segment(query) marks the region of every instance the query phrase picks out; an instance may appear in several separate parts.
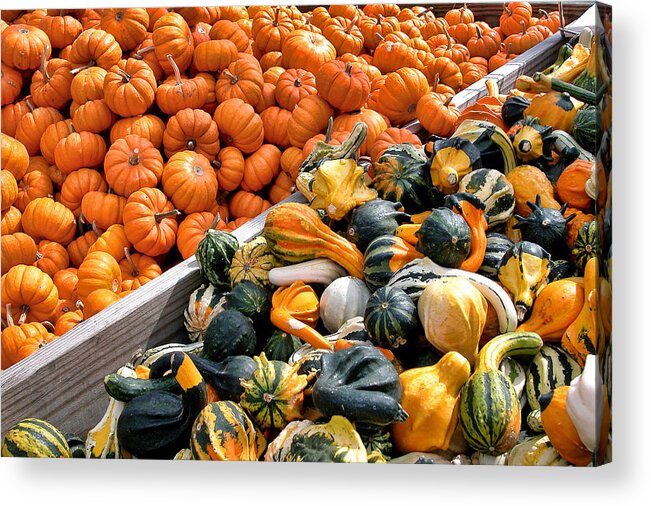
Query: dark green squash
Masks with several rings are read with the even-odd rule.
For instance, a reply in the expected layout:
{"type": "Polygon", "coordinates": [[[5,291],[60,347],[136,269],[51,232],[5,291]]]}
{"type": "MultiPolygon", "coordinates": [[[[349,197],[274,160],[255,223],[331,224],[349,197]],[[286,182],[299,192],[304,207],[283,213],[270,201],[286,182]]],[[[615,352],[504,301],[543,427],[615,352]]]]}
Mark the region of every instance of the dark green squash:
{"type": "Polygon", "coordinates": [[[477,272],[493,280],[497,280],[497,270],[503,255],[512,248],[514,244],[508,237],[499,233],[491,232],[487,234],[487,244],[484,259],[482,265],[477,272]]]}
{"type": "Polygon", "coordinates": [[[312,399],[317,410],[327,417],[340,415],[354,422],[364,422],[379,425],[385,425],[406,420],[407,414],[400,404],[402,390],[397,371],[392,363],[375,347],[360,345],[330,353],[323,354],[321,358],[321,372],[312,390],[312,399]]]}
{"type": "Polygon", "coordinates": [[[364,280],[366,284],[372,291],[386,285],[393,274],[407,263],[416,258],[421,256],[412,245],[409,244],[401,238],[394,235],[383,235],[374,239],[368,246],[364,254],[364,280]]]}
{"type": "Polygon", "coordinates": [[[227,309],[235,310],[240,312],[251,319],[254,323],[258,323],[267,319],[271,306],[268,292],[264,287],[249,280],[244,280],[234,285],[231,291],[226,295],[227,309]]]}
{"type": "Polygon", "coordinates": [[[524,111],[532,103],[526,98],[518,95],[514,95],[507,98],[504,103],[501,110],[501,115],[504,122],[509,127],[513,125],[524,118],[524,111]]]}
{"type": "Polygon", "coordinates": [[[257,341],[256,332],[251,319],[244,315],[238,311],[229,309],[221,313],[215,317],[206,330],[204,340],[203,356],[216,362],[220,362],[230,356],[239,355],[250,355],[254,352],[257,341]]]}
{"type": "Polygon", "coordinates": [[[58,458],[71,458],[70,449],[64,435],[55,427],[46,421],[34,418],[27,418],[17,423],[6,431],[3,441],[1,451],[2,457],[58,458]]]}
{"type": "Polygon", "coordinates": [[[104,379],[104,386],[106,391],[112,398],[122,402],[129,402],[135,398],[148,393],[164,391],[178,395],[182,392],[174,376],[158,377],[154,377],[147,379],[132,377],[126,377],[116,373],[108,374],[104,379]]]}
{"type": "Polygon", "coordinates": [[[550,271],[547,280],[547,284],[561,279],[575,276],[576,271],[572,263],[567,260],[563,259],[559,259],[550,261],[550,271]]]}
{"type": "Polygon", "coordinates": [[[568,204],[564,204],[559,210],[551,208],[542,207],[540,194],[537,194],[535,203],[527,202],[528,207],[533,211],[528,217],[523,217],[519,215],[514,215],[518,222],[512,226],[515,229],[520,229],[522,236],[522,240],[538,244],[554,258],[561,258],[567,255],[566,234],[567,236],[567,223],[573,219],[577,214],[572,214],[566,217],[563,214],[568,204]]]}
{"type": "Polygon", "coordinates": [[[142,459],[172,459],[182,448],[187,448],[193,423],[197,415],[206,404],[206,384],[188,355],[180,352],[176,352],[171,355],[169,370],[171,375],[175,377],[183,391],[181,396],[162,391],[151,392],[140,396],[127,403],[117,421],[117,436],[121,447],[135,457],[142,459]]]}
{"type": "Polygon", "coordinates": [[[590,105],[585,105],[577,111],[574,121],[571,134],[580,145],[591,153],[595,153],[598,141],[601,137],[601,126],[602,120],[600,111],[597,107],[590,105]]]}
{"type": "Polygon", "coordinates": [[[268,360],[263,352],[259,356],[253,357],[258,367],[250,378],[241,382],[244,389],[241,397],[240,404],[250,415],[260,429],[268,429],[275,430],[284,428],[290,421],[300,419],[303,402],[303,392],[307,385],[307,375],[298,374],[298,363],[291,366],[282,361],[268,360]]]}
{"type": "Polygon", "coordinates": [[[208,404],[198,415],[192,429],[190,445],[193,460],[244,461],[257,461],[265,449],[266,443],[264,436],[258,431],[239,404],[229,401],[221,401],[208,404]]]}
{"type": "Polygon", "coordinates": [[[268,338],[263,350],[266,356],[271,360],[277,360],[287,362],[293,353],[294,353],[304,344],[296,337],[283,331],[277,330],[268,338]]]}
{"type": "Polygon", "coordinates": [[[195,255],[203,275],[214,287],[228,289],[230,288],[230,277],[229,273],[232,260],[239,247],[238,239],[229,232],[211,229],[206,232],[206,236],[199,242],[195,255]]]}
{"type": "Polygon", "coordinates": [[[216,362],[196,355],[189,355],[195,365],[204,379],[216,392],[220,400],[227,400],[236,402],[240,399],[243,389],[240,381],[249,379],[257,368],[256,364],[252,357],[244,355],[237,355],[228,357],[220,362],[216,362]]]}
{"type": "Polygon", "coordinates": [[[364,204],[354,209],[351,214],[351,219],[346,234],[348,239],[358,247],[360,251],[364,252],[372,240],[382,235],[392,235],[398,226],[403,223],[409,222],[411,216],[398,210],[402,204],[381,199],[375,199],[364,204]]]}
{"type": "Polygon", "coordinates": [[[472,194],[478,197],[485,205],[484,216],[490,230],[505,222],[512,216],[515,205],[515,198],[513,186],[501,172],[493,169],[477,169],[464,176],[459,186],[459,192],[463,192],[472,194]]]}
{"type": "Polygon", "coordinates": [[[402,289],[391,287],[382,287],[375,291],[367,302],[366,310],[364,316],[364,322],[373,344],[394,351],[407,348],[417,338],[420,325],[417,306],[402,289]]]}
{"type": "Polygon", "coordinates": [[[463,217],[447,208],[439,208],[433,210],[429,216],[425,219],[416,234],[418,238],[416,249],[441,266],[455,268],[460,266],[470,252],[470,229],[463,217]]]}
{"type": "Polygon", "coordinates": [[[600,253],[600,244],[598,222],[595,220],[582,224],[579,231],[571,253],[575,258],[575,263],[580,272],[583,272],[585,266],[590,258],[595,257],[599,257],[600,253]]]}
{"type": "Polygon", "coordinates": [[[394,145],[388,148],[373,165],[374,177],[372,185],[378,192],[380,198],[396,202],[400,202],[408,213],[418,213],[434,207],[435,201],[435,189],[432,184],[427,164],[427,160],[423,152],[408,143],[394,145]]]}

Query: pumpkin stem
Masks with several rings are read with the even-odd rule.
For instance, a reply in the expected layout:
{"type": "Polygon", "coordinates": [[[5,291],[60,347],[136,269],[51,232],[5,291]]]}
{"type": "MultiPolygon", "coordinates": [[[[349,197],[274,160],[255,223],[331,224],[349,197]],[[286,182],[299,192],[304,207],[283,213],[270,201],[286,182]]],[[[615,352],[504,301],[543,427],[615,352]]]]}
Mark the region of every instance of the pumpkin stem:
{"type": "Polygon", "coordinates": [[[99,238],[101,235],[97,227],[96,222],[94,219],[91,225],[92,230],[96,235],[99,238]]]}
{"type": "Polygon", "coordinates": [[[351,32],[352,28],[356,23],[359,17],[359,16],[356,15],[350,22],[344,31],[347,35],[348,34],[351,32]]]}
{"type": "Polygon", "coordinates": [[[509,44],[506,49],[505,59],[508,60],[510,57],[511,56],[512,42],[509,42],[509,44]]]}
{"type": "Polygon", "coordinates": [[[328,120],[328,124],[326,132],[324,141],[329,144],[332,137],[333,122],[333,118],[331,115],[328,120]]]}
{"type": "Polygon", "coordinates": [[[25,98],[25,102],[30,112],[33,112],[35,108],[35,107],[31,101],[31,95],[25,98]]]}
{"type": "Polygon", "coordinates": [[[440,81],[440,74],[438,73],[436,73],[434,77],[433,83],[432,87],[434,92],[436,92],[438,86],[440,81]]]}
{"type": "Polygon", "coordinates": [[[131,75],[121,69],[120,70],[118,67],[117,72],[123,79],[123,83],[127,83],[130,81],[131,77],[131,75]]]}
{"type": "Polygon", "coordinates": [[[47,58],[47,51],[49,46],[46,45],[43,52],[41,62],[40,69],[44,77],[44,80],[46,83],[50,81],[51,77],[48,73],[47,70],[46,66],[47,58]]]}
{"type": "Polygon", "coordinates": [[[6,315],[7,325],[10,327],[15,325],[12,315],[12,305],[7,303],[6,308],[6,315]]]}
{"type": "Polygon", "coordinates": [[[447,107],[448,106],[450,106],[452,99],[453,101],[454,95],[450,95],[444,103],[443,105],[447,107]]]}
{"type": "Polygon", "coordinates": [[[452,44],[450,35],[448,30],[446,26],[443,27],[446,37],[447,41],[447,51],[451,51],[452,49],[452,44]]]}
{"type": "Polygon", "coordinates": [[[274,9],[275,14],[274,17],[273,26],[276,27],[279,25],[279,15],[280,9],[277,5],[274,9]]]}
{"type": "Polygon", "coordinates": [[[209,229],[214,230],[217,225],[221,220],[221,216],[219,212],[217,212],[214,218],[209,227],[209,229]]]}
{"type": "Polygon", "coordinates": [[[376,17],[376,25],[381,25],[382,16],[381,14],[377,14],[376,17]]]}
{"type": "Polygon", "coordinates": [[[171,217],[175,217],[180,215],[182,214],[179,210],[175,209],[172,210],[164,213],[155,213],[154,217],[157,223],[160,223],[163,219],[171,217]]]}
{"type": "Polygon", "coordinates": [[[522,29],[521,35],[526,35],[526,25],[524,21],[522,21],[520,22],[522,29]]]}
{"type": "Polygon", "coordinates": [[[181,73],[171,54],[166,54],[167,58],[171,65],[173,69],[175,77],[177,83],[177,87],[182,85],[181,73]]]}
{"type": "Polygon", "coordinates": [[[225,75],[228,79],[229,77],[230,83],[231,85],[235,85],[238,82],[239,78],[235,75],[232,74],[227,70],[226,69],[222,71],[222,75],[225,75]]]}
{"type": "Polygon", "coordinates": [[[124,249],[125,256],[131,268],[131,274],[134,278],[139,277],[140,273],[137,266],[133,260],[131,256],[127,247],[122,248],[124,249]]]}
{"type": "Polygon", "coordinates": [[[475,25],[475,27],[477,34],[477,38],[480,40],[484,39],[483,38],[483,36],[479,27],[479,25],[475,25]]]}
{"type": "Polygon", "coordinates": [[[70,70],[71,75],[72,74],[75,75],[82,71],[87,69],[93,66],[94,62],[90,62],[87,64],[70,70]]]}
{"type": "Polygon", "coordinates": [[[352,62],[347,62],[346,65],[345,69],[345,73],[349,76],[351,76],[352,66],[353,65],[352,62]]]}
{"type": "Polygon", "coordinates": [[[512,11],[509,10],[505,2],[503,6],[505,12],[510,16],[512,16],[512,11]]]}
{"type": "Polygon", "coordinates": [[[150,52],[155,50],[155,46],[151,45],[140,49],[134,53],[132,57],[136,59],[140,60],[144,59],[144,55],[150,52]]]}
{"type": "Polygon", "coordinates": [[[375,33],[376,37],[380,39],[380,41],[384,41],[385,39],[385,38],[382,34],[378,33],[375,33]]]}
{"type": "Polygon", "coordinates": [[[193,151],[196,149],[196,144],[197,146],[196,140],[192,139],[189,139],[186,144],[187,149],[193,151]]]}
{"type": "Polygon", "coordinates": [[[18,324],[22,324],[25,323],[26,318],[29,311],[29,306],[23,304],[20,308],[21,313],[19,318],[18,320],[18,324]]]}
{"type": "Polygon", "coordinates": [[[52,322],[51,322],[47,320],[40,323],[51,333],[53,333],[55,328],[52,322]]]}
{"type": "Polygon", "coordinates": [[[140,156],[139,147],[138,149],[137,147],[133,149],[133,151],[128,160],[131,166],[135,166],[139,164],[141,159],[140,160],[140,156]]]}
{"type": "Polygon", "coordinates": [[[539,9],[539,11],[547,20],[550,17],[547,11],[543,9],[539,9]]]}

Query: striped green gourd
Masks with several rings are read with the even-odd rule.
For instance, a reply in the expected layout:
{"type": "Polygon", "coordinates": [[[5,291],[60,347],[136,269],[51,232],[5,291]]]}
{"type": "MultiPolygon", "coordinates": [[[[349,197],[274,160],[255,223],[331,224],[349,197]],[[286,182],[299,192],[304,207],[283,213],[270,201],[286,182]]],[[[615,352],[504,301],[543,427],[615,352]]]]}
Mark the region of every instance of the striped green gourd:
{"type": "Polygon", "coordinates": [[[566,352],[561,347],[552,345],[546,344],[540,350],[532,359],[527,370],[526,387],[527,400],[532,410],[540,409],[539,399],[541,395],[552,391],[557,387],[569,385],[572,380],[581,373],[581,368],[577,362],[566,352]]]}
{"type": "Polygon", "coordinates": [[[484,454],[499,455],[509,450],[516,444],[521,426],[521,415],[517,392],[509,379],[499,369],[500,364],[506,357],[519,356],[534,356],[544,344],[538,334],[531,332],[512,332],[499,335],[486,343],[479,353],[475,362],[475,371],[461,390],[459,418],[464,437],[472,448],[484,454]]]}
{"type": "Polygon", "coordinates": [[[571,134],[580,145],[585,149],[594,153],[597,147],[597,143],[601,138],[601,114],[598,108],[592,105],[585,105],[577,111],[573,124],[571,134]]]}
{"type": "Polygon", "coordinates": [[[234,256],[239,247],[239,243],[236,237],[228,232],[210,229],[206,232],[206,236],[199,242],[195,255],[202,273],[209,282],[216,287],[226,289],[230,288],[231,284],[229,271],[231,267],[231,263],[234,256]]]}
{"type": "Polygon", "coordinates": [[[487,244],[483,262],[478,271],[481,274],[491,279],[496,280],[498,279],[498,266],[505,253],[513,247],[514,243],[506,236],[502,234],[494,232],[487,233],[487,244]]]}
{"type": "Polygon", "coordinates": [[[10,429],[9,429],[4,438],[1,451],[2,457],[58,458],[71,458],[70,449],[64,435],[55,427],[49,423],[39,419],[33,418],[28,418],[19,422],[10,429]]]}
{"type": "Polygon", "coordinates": [[[373,343],[381,347],[393,350],[403,349],[418,336],[419,320],[417,306],[402,289],[391,287],[382,287],[373,293],[368,301],[364,317],[364,323],[373,343]]]}
{"type": "Polygon", "coordinates": [[[470,193],[478,197],[485,205],[484,215],[490,229],[494,228],[499,225],[506,222],[512,215],[515,207],[515,198],[513,186],[503,174],[497,170],[493,169],[479,169],[469,172],[461,181],[459,187],[459,192],[465,192],[470,193]]]}
{"type": "Polygon", "coordinates": [[[401,238],[394,235],[383,235],[374,239],[368,246],[364,254],[364,279],[368,287],[373,291],[385,286],[388,282],[392,275],[410,261],[423,256],[410,244],[405,241],[401,238]]]}

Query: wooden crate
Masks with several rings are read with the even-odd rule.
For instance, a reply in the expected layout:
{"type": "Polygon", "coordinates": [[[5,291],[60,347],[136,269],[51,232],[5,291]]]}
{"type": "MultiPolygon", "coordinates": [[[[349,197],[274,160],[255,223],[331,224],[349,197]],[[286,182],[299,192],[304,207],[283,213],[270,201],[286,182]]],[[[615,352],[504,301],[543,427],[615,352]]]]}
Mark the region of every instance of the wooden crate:
{"type": "MultiPolygon", "coordinates": [[[[2,373],[0,380],[1,423],[2,435],[17,421],[27,417],[36,417],[48,420],[63,431],[83,435],[99,421],[108,403],[103,384],[103,377],[128,362],[135,351],[170,342],[188,342],[183,322],[183,313],[190,295],[201,283],[196,259],[190,258],[177,265],[136,292],[105,309],[100,315],[82,323],[62,337],[2,373]]],[[[556,34],[458,94],[455,102],[460,109],[467,107],[486,94],[485,78],[496,79],[502,92],[509,90],[519,75],[530,74],[551,64],[556,58],[558,50],[566,39],[560,34],[556,34]]],[[[248,242],[260,233],[266,217],[264,213],[233,232],[241,243],[248,242]]],[[[593,6],[568,27],[567,37],[594,23],[595,12],[593,6]]],[[[305,201],[300,194],[294,194],[285,201],[305,201]]],[[[409,126],[414,131],[421,130],[420,125],[416,121],[409,126]]]]}

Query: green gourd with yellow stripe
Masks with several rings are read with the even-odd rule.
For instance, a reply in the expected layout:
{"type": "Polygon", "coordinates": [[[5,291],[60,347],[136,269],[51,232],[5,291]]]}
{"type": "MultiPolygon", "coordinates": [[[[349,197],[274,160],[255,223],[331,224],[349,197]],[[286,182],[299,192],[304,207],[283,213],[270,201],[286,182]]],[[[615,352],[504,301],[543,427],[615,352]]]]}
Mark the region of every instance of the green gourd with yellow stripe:
{"type": "Polygon", "coordinates": [[[279,262],[271,252],[264,237],[259,236],[242,246],[236,251],[231,263],[229,274],[232,287],[236,286],[240,282],[246,280],[250,281],[262,287],[266,287],[270,286],[269,277],[269,271],[273,268],[278,266],[279,262]]]}
{"type": "Polygon", "coordinates": [[[231,401],[221,401],[208,404],[198,415],[193,425],[190,442],[191,455],[194,460],[240,461],[257,461],[262,454],[266,446],[265,438],[256,428],[239,404],[231,401]]]}
{"type": "Polygon", "coordinates": [[[472,448],[484,454],[499,455],[509,450],[516,444],[521,426],[521,411],[517,393],[514,386],[505,374],[499,370],[500,363],[507,357],[522,356],[535,356],[544,343],[538,334],[531,332],[512,332],[497,336],[484,345],[476,359],[474,372],[461,391],[459,419],[464,438],[472,448]]]}
{"type": "Polygon", "coordinates": [[[235,254],[239,248],[239,243],[237,238],[233,234],[223,231],[210,229],[206,231],[205,237],[199,242],[195,255],[198,264],[204,277],[214,286],[218,288],[228,289],[231,285],[230,274],[231,263],[235,254]]]}
{"type": "Polygon", "coordinates": [[[298,374],[300,364],[296,363],[292,366],[282,361],[268,360],[262,352],[259,356],[253,357],[257,365],[257,369],[249,379],[241,382],[244,391],[241,397],[240,404],[251,416],[258,427],[262,429],[283,429],[290,421],[300,419],[303,402],[303,392],[308,383],[306,375],[298,374]]]}
{"type": "Polygon", "coordinates": [[[19,422],[10,429],[6,434],[3,441],[1,452],[2,457],[58,458],[71,458],[70,449],[65,437],[56,427],[45,421],[34,418],[28,418],[19,422]]]}
{"type": "Polygon", "coordinates": [[[417,251],[414,246],[408,243],[400,237],[393,235],[381,235],[373,240],[368,246],[364,254],[364,279],[368,287],[373,291],[385,286],[393,275],[401,268],[409,262],[417,258],[422,258],[423,254],[417,251]]]}

